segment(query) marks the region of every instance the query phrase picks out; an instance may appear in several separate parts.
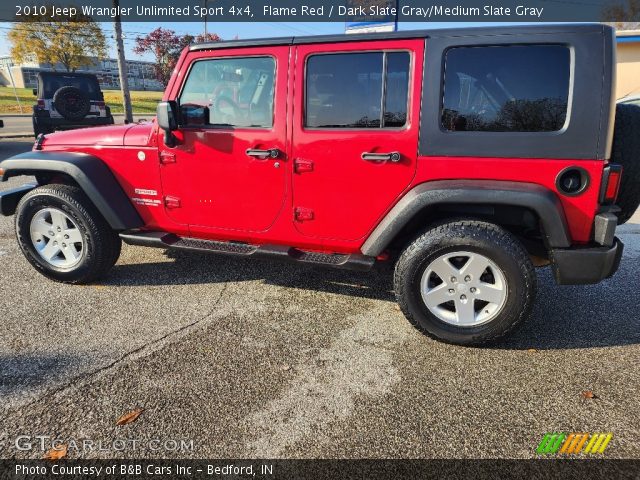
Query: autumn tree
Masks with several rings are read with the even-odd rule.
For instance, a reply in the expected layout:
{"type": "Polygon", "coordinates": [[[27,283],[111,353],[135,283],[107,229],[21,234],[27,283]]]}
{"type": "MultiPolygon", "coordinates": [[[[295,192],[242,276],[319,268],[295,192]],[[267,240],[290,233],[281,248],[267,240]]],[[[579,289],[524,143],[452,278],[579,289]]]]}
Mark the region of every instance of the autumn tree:
{"type": "Polygon", "coordinates": [[[634,30],[640,28],[640,0],[619,0],[621,1],[610,2],[603,10],[602,19],[619,30],[634,30]]]}
{"type": "Polygon", "coordinates": [[[72,72],[83,66],[91,66],[94,61],[92,57],[104,58],[107,50],[105,36],[99,24],[90,17],[78,13],[68,21],[62,22],[51,22],[46,15],[38,16],[31,16],[28,21],[14,24],[7,36],[11,46],[11,55],[18,63],[27,60],[30,55],[35,54],[38,62],[51,64],[54,71],[60,63],[68,71],[72,72]]]}
{"type": "Polygon", "coordinates": [[[173,30],[160,27],[142,37],[136,37],[135,41],[136,45],[133,50],[136,54],[150,53],[154,56],[155,62],[155,71],[156,77],[163,85],[167,84],[182,50],[191,43],[198,43],[208,41],[221,41],[220,37],[215,33],[202,34],[195,36],[188,34],[181,36],[177,35],[173,30]]]}

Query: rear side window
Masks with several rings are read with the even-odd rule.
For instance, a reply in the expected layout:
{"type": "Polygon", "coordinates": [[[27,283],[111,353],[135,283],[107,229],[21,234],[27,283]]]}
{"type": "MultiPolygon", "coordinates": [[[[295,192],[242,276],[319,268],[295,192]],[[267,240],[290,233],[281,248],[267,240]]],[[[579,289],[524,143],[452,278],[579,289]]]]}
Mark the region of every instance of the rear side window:
{"type": "Polygon", "coordinates": [[[461,47],[448,49],[445,58],[444,91],[441,118],[442,128],[449,131],[535,132],[549,132],[561,130],[564,126],[567,115],[570,81],[570,52],[567,47],[559,45],[523,45],[519,46],[461,47]]]}
{"type": "Polygon", "coordinates": [[[234,57],[230,58],[196,61],[191,69],[179,98],[182,123],[187,126],[200,126],[207,125],[227,127],[261,127],[268,128],[273,125],[274,80],[276,67],[274,57],[252,57],[242,58],[234,57]]]}
{"type": "Polygon", "coordinates": [[[394,128],[403,127],[406,123],[409,79],[410,57],[409,52],[373,52],[317,55],[311,56],[307,61],[306,76],[305,126],[312,128],[394,128]]]}

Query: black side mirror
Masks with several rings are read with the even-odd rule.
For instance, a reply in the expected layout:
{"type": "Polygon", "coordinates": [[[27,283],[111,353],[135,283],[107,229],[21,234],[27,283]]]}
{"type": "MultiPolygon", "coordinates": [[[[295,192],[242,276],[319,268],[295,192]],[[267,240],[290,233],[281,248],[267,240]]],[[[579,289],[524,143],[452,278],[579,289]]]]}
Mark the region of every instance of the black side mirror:
{"type": "Polygon", "coordinates": [[[174,147],[176,144],[176,139],[172,132],[178,128],[176,115],[177,109],[177,105],[175,101],[170,101],[164,102],[164,101],[157,104],[157,121],[160,128],[164,130],[165,134],[164,143],[169,147],[174,147]]]}
{"type": "Polygon", "coordinates": [[[34,88],[32,91],[34,96],[37,96],[38,92],[37,88],[34,88]]]}

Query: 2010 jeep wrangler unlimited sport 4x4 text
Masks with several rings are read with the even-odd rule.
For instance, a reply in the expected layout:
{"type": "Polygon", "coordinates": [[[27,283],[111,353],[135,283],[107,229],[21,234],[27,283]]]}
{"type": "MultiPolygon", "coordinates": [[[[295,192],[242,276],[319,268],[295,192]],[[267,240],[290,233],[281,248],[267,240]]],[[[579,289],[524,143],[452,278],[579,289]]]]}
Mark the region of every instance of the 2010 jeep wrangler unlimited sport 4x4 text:
{"type": "Polygon", "coordinates": [[[394,283],[399,306],[414,326],[437,339],[458,344],[483,345],[504,335],[529,315],[536,292],[534,265],[550,263],[558,284],[589,284],[614,275],[624,248],[614,234],[616,225],[630,217],[640,201],[637,160],[640,122],[637,106],[614,104],[614,30],[602,24],[517,26],[209,43],[192,45],[182,53],[153,123],[96,128],[40,136],[32,151],[0,162],[2,178],[33,174],[39,183],[2,194],[0,203],[3,215],[14,215],[18,241],[28,261],[44,275],[61,282],[86,283],[105,275],[119,258],[121,243],[262,257],[267,256],[344,268],[368,269],[378,261],[396,260],[394,283]]]}

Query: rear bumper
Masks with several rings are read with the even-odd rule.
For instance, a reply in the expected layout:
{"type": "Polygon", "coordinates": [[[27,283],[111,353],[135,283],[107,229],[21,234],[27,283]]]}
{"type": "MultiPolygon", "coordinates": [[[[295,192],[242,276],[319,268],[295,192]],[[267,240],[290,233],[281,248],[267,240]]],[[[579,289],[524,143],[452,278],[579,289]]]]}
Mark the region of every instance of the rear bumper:
{"type": "Polygon", "coordinates": [[[612,246],[605,246],[565,249],[555,249],[551,251],[551,264],[556,282],[560,285],[594,284],[612,276],[618,269],[623,251],[624,245],[618,238],[614,237],[612,246]]]}
{"type": "Polygon", "coordinates": [[[34,189],[37,185],[33,184],[25,184],[24,186],[9,190],[0,192],[0,214],[7,216],[13,215],[19,202],[25,194],[34,189]]]}
{"type": "Polygon", "coordinates": [[[70,129],[94,126],[110,125],[114,124],[113,116],[109,115],[104,117],[92,116],[88,116],[79,121],[70,121],[64,118],[54,118],[42,116],[33,116],[34,126],[43,126],[61,129],[70,129]]]}

